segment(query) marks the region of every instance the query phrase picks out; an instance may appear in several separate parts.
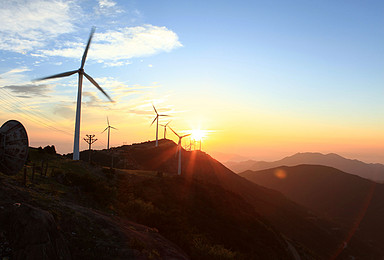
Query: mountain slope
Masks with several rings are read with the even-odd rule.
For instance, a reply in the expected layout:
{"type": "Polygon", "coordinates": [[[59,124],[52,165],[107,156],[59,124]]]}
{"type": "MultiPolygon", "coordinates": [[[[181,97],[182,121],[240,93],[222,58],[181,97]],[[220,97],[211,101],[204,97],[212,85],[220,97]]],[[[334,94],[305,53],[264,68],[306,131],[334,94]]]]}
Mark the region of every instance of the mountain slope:
{"type": "MultiPolygon", "coordinates": [[[[279,231],[295,243],[295,248],[302,248],[300,252],[302,256],[307,254],[319,258],[328,258],[334,256],[343,246],[345,234],[337,228],[338,226],[311,213],[305,208],[291,201],[278,192],[263,187],[255,184],[239,176],[208,155],[199,151],[187,152],[183,150],[183,179],[191,181],[196,180],[203,184],[218,186],[239,196],[254,209],[256,213],[262,217],[265,221],[270,223],[279,231]]],[[[168,140],[161,140],[159,147],[155,147],[153,142],[115,148],[113,152],[119,160],[116,164],[121,166],[128,165],[136,169],[159,171],[172,174],[176,173],[177,161],[175,155],[176,144],[168,140]]],[[[351,246],[342,251],[340,257],[376,255],[377,252],[370,246],[360,241],[353,247],[351,246]]],[[[106,154],[102,155],[105,159],[106,154]]]]}
{"type": "Polygon", "coordinates": [[[115,182],[103,175],[100,169],[92,167],[84,163],[67,160],[59,156],[44,156],[31,149],[30,154],[31,162],[40,164],[42,160],[50,164],[49,173],[54,169],[56,173],[46,176],[40,174],[37,167],[33,180],[31,178],[32,168],[27,166],[27,181],[24,186],[22,174],[11,176],[7,176],[0,173],[0,234],[0,258],[5,259],[147,259],[152,255],[165,259],[190,259],[187,255],[176,245],[151,228],[117,216],[111,213],[101,201],[109,201],[113,195],[102,189],[103,185],[113,186],[115,182]]]}
{"type": "Polygon", "coordinates": [[[298,153],[274,162],[252,161],[246,161],[238,163],[232,162],[225,163],[227,166],[235,172],[238,173],[248,170],[256,171],[261,170],[283,166],[293,166],[303,164],[322,165],[332,167],[348,173],[354,174],[371,180],[382,182],[384,181],[384,165],[380,164],[365,163],[357,160],[353,160],[345,158],[336,154],[306,153],[298,153]]]}
{"type": "MultiPolygon", "coordinates": [[[[34,180],[30,179],[32,170],[29,166],[26,188],[22,183],[23,175],[0,177],[2,184],[0,188],[0,232],[10,234],[27,234],[35,247],[36,241],[34,234],[44,240],[36,245],[43,253],[45,248],[55,248],[55,244],[64,244],[56,255],[48,259],[59,259],[56,256],[69,251],[74,259],[164,259],[213,259],[295,259],[291,243],[267,222],[240,196],[224,189],[220,186],[192,179],[186,179],[167,172],[160,174],[156,171],[101,168],[82,161],[74,161],[58,156],[44,154],[42,150],[30,152],[30,158],[36,166],[34,180]],[[30,212],[29,208],[37,209],[30,214],[25,214],[28,220],[33,219],[37,212],[43,212],[44,219],[51,219],[52,232],[52,245],[39,246],[45,242],[45,233],[23,230],[23,213],[30,212]],[[14,208],[14,202],[20,203],[23,210],[19,215],[17,230],[7,230],[14,225],[12,221],[12,211],[5,216],[3,208],[14,208]],[[45,177],[40,162],[46,162],[50,165],[45,177]],[[60,239],[58,233],[65,239],[60,239]]],[[[134,146],[131,161],[152,162],[152,158],[145,154],[145,150],[159,158],[167,154],[166,148],[162,154],[152,150],[154,146],[145,144],[134,146]]],[[[18,244],[22,244],[24,252],[25,238],[20,242],[11,238],[4,242],[10,242],[12,252],[19,252],[18,244]]],[[[163,148],[171,147],[174,154],[175,143],[171,142],[163,148]]],[[[99,152],[106,156],[105,151],[94,151],[95,158],[99,152]]],[[[0,236],[0,256],[3,243],[0,236]]],[[[44,231],[45,225],[37,227],[44,231]]],[[[45,259],[36,255],[34,259],[45,259]]],[[[118,151],[114,151],[114,156],[118,156],[118,151]]],[[[32,222],[31,227],[37,226],[32,222]]]]}
{"type": "Polygon", "coordinates": [[[356,234],[375,246],[379,249],[384,242],[384,227],[381,222],[384,217],[384,210],[383,206],[384,196],[384,185],[329,167],[316,165],[300,165],[291,167],[281,167],[259,171],[247,171],[240,174],[242,176],[260,185],[277,190],[281,192],[294,201],[303,205],[318,213],[331,219],[339,223],[352,234],[356,234]]]}
{"type": "Polygon", "coordinates": [[[118,174],[119,182],[119,192],[117,202],[114,206],[118,214],[158,229],[160,233],[183,248],[193,259],[294,259],[285,239],[258,215],[251,206],[240,197],[223,189],[219,186],[200,182],[196,180],[189,180],[176,176],[169,176],[157,177],[155,173],[144,172],[140,175],[134,174],[135,171],[123,170],[118,174]]]}

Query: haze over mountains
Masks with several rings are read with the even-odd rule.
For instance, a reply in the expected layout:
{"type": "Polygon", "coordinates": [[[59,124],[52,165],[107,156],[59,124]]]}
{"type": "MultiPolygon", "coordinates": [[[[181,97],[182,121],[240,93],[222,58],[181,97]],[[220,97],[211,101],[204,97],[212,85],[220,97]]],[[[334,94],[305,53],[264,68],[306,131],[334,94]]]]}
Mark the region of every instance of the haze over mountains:
{"type": "Polygon", "coordinates": [[[354,174],[362,177],[368,179],[380,182],[384,182],[384,165],[377,163],[367,163],[357,160],[348,159],[333,153],[328,154],[314,153],[306,152],[308,153],[298,153],[294,155],[286,157],[280,160],[272,162],[258,161],[251,160],[240,162],[228,162],[224,163],[228,168],[237,173],[243,172],[247,170],[255,171],[273,168],[281,166],[293,166],[303,164],[322,165],[332,167],[348,173],[354,174]]]}

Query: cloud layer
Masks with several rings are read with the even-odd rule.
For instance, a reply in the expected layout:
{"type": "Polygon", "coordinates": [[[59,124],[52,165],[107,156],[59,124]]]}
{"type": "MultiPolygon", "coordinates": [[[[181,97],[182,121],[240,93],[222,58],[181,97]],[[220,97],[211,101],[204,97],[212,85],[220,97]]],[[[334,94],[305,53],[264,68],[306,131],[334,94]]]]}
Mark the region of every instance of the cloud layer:
{"type": "MultiPolygon", "coordinates": [[[[79,59],[84,51],[87,35],[80,35],[83,31],[82,24],[89,24],[89,20],[94,16],[104,20],[118,18],[114,15],[125,12],[112,0],[100,0],[94,2],[94,12],[93,16],[83,10],[78,0],[67,1],[61,0],[11,0],[2,2],[2,7],[0,11],[0,50],[10,51],[25,54],[29,53],[33,57],[55,56],[79,59]]],[[[161,52],[167,52],[182,46],[176,33],[166,27],[147,24],[136,26],[116,26],[123,23],[115,21],[113,29],[105,31],[101,28],[94,36],[93,43],[89,53],[89,58],[102,62],[107,66],[119,66],[129,63],[128,59],[152,55],[161,52]]],[[[133,20],[135,15],[131,14],[133,20]]]]}
{"type": "MultiPolygon", "coordinates": [[[[161,27],[147,24],[147,25],[132,27],[127,27],[113,31],[108,31],[105,33],[95,33],[92,47],[89,52],[89,59],[100,60],[98,61],[110,60],[114,61],[130,59],[130,58],[146,56],[152,55],[163,51],[168,52],[183,45],[179,41],[177,34],[165,27],[161,27]]],[[[80,58],[84,50],[85,44],[82,44],[67,42],[63,48],[52,50],[42,50],[41,53],[48,56],[60,56],[70,58],[80,58]]]]}
{"type": "Polygon", "coordinates": [[[51,1],[41,0],[10,0],[1,2],[0,16],[1,20],[0,27],[0,36],[2,40],[0,43],[0,49],[5,50],[22,53],[33,50],[44,46],[42,39],[47,39],[56,37],[60,34],[74,32],[74,25],[72,21],[72,16],[80,12],[80,9],[75,5],[73,1],[65,1],[55,0],[51,1]]]}
{"type": "Polygon", "coordinates": [[[24,85],[11,85],[5,86],[2,88],[9,90],[14,93],[19,97],[27,98],[31,98],[33,96],[45,97],[46,93],[50,91],[50,87],[47,85],[41,84],[37,85],[31,84],[28,84],[24,85]]]}

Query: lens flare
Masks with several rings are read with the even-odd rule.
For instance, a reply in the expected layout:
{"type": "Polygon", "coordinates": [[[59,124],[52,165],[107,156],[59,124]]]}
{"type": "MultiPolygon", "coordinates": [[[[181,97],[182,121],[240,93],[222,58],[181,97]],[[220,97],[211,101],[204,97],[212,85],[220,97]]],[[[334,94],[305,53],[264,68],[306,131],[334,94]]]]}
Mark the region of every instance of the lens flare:
{"type": "Polygon", "coordinates": [[[196,129],[195,130],[191,130],[191,139],[196,141],[200,141],[204,138],[206,137],[205,131],[204,130],[196,129]]]}
{"type": "Polygon", "coordinates": [[[287,176],[286,170],[285,172],[283,169],[277,169],[274,173],[275,176],[280,179],[285,179],[287,176]]]}

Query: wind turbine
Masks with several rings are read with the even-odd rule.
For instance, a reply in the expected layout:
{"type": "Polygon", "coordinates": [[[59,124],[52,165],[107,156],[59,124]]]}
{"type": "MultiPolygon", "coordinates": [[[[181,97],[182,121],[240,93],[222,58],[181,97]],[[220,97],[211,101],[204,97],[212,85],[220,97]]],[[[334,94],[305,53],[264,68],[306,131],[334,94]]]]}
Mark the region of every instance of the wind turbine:
{"type": "Polygon", "coordinates": [[[42,78],[36,80],[43,80],[70,76],[78,72],[78,85],[77,102],[76,113],[75,130],[74,137],[73,156],[73,160],[79,160],[79,146],[80,128],[81,106],[82,93],[82,89],[83,75],[112,102],[114,101],[110,97],[98,84],[93,78],[84,72],[84,67],[90,45],[95,29],[95,27],[92,27],[90,35],[85,50],[82,57],[80,69],[76,70],[62,73],[42,78]]]}
{"type": "Polygon", "coordinates": [[[108,116],[107,118],[107,122],[108,126],[106,128],[102,133],[106,131],[108,128],[108,137],[107,148],[109,151],[110,136],[110,130],[111,128],[117,130],[115,127],[110,126],[108,116]]]}
{"type": "Polygon", "coordinates": [[[158,114],[158,113],[154,105],[152,105],[156,114],[156,116],[154,120],[152,121],[151,125],[151,127],[156,120],[156,147],[158,147],[158,134],[159,118],[161,116],[167,116],[169,115],[158,114]]]}
{"type": "Polygon", "coordinates": [[[186,137],[191,135],[192,134],[187,134],[182,136],[178,135],[171,127],[169,127],[176,136],[177,134],[178,138],[179,138],[177,151],[179,155],[178,162],[178,175],[181,175],[181,154],[182,150],[181,143],[182,138],[186,137]]]}
{"type": "Polygon", "coordinates": [[[164,127],[164,139],[166,139],[166,132],[168,124],[172,121],[170,121],[164,125],[162,124],[159,125],[163,127],[164,127]]]}

